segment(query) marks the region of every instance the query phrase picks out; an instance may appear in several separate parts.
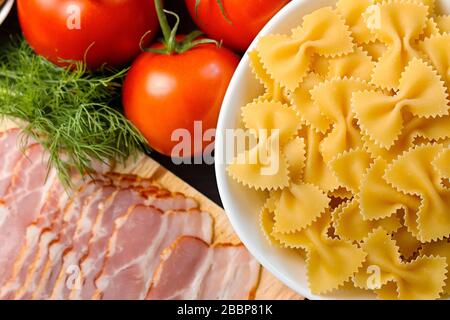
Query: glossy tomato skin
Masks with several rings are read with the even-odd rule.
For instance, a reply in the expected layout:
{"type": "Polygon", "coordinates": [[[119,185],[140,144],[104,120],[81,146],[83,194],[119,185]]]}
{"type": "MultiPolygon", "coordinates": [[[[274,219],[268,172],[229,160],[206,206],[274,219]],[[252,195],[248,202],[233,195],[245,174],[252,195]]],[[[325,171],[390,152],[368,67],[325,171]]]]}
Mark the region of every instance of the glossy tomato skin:
{"type": "Polygon", "coordinates": [[[90,69],[98,68],[105,63],[111,66],[121,66],[129,62],[140,53],[140,40],[145,33],[151,30],[150,34],[145,37],[144,44],[148,44],[157,32],[159,24],[157,18],[153,0],[18,0],[17,4],[20,23],[24,36],[35,51],[57,65],[67,65],[60,59],[83,61],[86,53],[86,61],[90,69]]]}
{"type": "Polygon", "coordinates": [[[196,15],[195,8],[196,0],[185,0],[187,6],[192,17],[201,30],[206,33],[209,37],[219,40],[223,40],[225,45],[239,52],[245,52],[255,37],[264,26],[289,0],[222,0],[226,15],[231,22],[231,24],[224,18],[217,0],[200,0],[200,4],[198,8],[198,15],[196,15]]]}
{"type": "MultiPolygon", "coordinates": [[[[144,52],[136,59],[125,79],[122,96],[125,113],[127,117],[143,134],[152,148],[161,153],[170,156],[174,147],[178,142],[170,140],[175,129],[187,129],[191,134],[191,144],[194,145],[194,121],[202,121],[203,132],[216,127],[221,104],[231,78],[239,62],[239,58],[227,48],[219,48],[212,44],[205,44],[194,48],[181,54],[164,55],[144,52]]],[[[194,155],[193,148],[191,154],[183,154],[183,158],[194,155]]],[[[161,48],[157,44],[155,48],[161,48]]]]}

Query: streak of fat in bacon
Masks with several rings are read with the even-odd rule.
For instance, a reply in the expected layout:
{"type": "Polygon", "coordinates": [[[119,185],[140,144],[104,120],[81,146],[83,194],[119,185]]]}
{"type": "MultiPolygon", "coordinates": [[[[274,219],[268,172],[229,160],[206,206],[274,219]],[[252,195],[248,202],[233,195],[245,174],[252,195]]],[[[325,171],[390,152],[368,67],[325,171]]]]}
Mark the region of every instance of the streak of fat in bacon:
{"type": "Polygon", "coordinates": [[[96,284],[97,290],[92,298],[98,299],[102,298],[107,300],[120,299],[131,300],[144,299],[150,286],[153,274],[160,261],[160,255],[163,250],[179,237],[184,235],[197,237],[209,243],[211,242],[213,234],[213,220],[209,214],[198,210],[182,211],[170,211],[165,213],[150,206],[137,206],[129,209],[128,214],[117,220],[114,233],[109,242],[108,250],[101,274],[97,277],[96,284]]]}

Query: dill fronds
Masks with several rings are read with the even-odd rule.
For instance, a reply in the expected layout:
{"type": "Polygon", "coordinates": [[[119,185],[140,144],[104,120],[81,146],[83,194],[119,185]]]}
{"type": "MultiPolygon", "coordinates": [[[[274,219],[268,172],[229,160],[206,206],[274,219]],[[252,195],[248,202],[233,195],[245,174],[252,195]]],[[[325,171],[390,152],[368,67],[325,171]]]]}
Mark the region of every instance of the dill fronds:
{"type": "Polygon", "coordinates": [[[43,58],[34,54],[32,50],[24,40],[14,40],[0,47],[0,116],[11,118],[19,124],[27,137],[31,137],[41,144],[48,152],[50,157],[49,166],[56,168],[63,185],[71,186],[71,172],[74,168],[83,174],[91,172],[93,161],[99,161],[104,163],[123,162],[141,150],[146,151],[147,145],[145,139],[129,121],[124,117],[119,108],[113,106],[119,101],[121,81],[127,70],[116,72],[109,71],[101,74],[88,72],[82,63],[74,63],[72,68],[65,69],[55,66],[43,58]]]}

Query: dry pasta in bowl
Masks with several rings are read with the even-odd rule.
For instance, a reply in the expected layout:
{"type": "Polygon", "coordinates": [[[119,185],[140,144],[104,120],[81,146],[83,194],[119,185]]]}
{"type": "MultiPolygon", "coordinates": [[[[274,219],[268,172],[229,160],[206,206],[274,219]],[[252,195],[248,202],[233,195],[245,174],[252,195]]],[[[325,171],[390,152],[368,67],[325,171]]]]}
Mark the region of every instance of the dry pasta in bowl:
{"type": "Polygon", "coordinates": [[[349,286],[373,292],[381,299],[438,299],[449,295],[450,230],[450,18],[440,13],[434,0],[338,0],[336,6],[323,7],[304,16],[299,25],[287,34],[270,34],[261,37],[248,54],[252,73],[264,87],[264,93],[241,109],[242,127],[255,133],[255,143],[227,165],[227,172],[231,178],[247,188],[257,190],[266,200],[260,210],[260,230],[271,245],[300,253],[305,261],[308,286],[312,294],[323,295],[349,286]],[[260,156],[270,149],[273,136],[277,140],[278,170],[270,174],[261,174],[261,170],[270,165],[260,156]],[[258,135],[261,129],[269,131],[269,137],[258,135]],[[251,158],[256,161],[237,161],[251,158]]]}

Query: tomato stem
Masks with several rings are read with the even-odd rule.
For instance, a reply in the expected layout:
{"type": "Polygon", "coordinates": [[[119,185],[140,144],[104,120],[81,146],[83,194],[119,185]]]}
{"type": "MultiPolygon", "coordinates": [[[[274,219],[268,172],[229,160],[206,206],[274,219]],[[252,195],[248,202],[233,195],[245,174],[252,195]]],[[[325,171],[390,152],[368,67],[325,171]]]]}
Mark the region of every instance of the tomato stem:
{"type": "MultiPolygon", "coordinates": [[[[222,0],[216,0],[217,3],[219,7],[222,14],[222,15],[228,24],[233,25],[232,21],[229,19],[225,11],[225,9],[222,0]]],[[[198,11],[201,1],[202,0],[196,0],[195,5],[195,14],[197,18],[198,16],[198,11]]]]}
{"type": "Polygon", "coordinates": [[[144,51],[162,54],[171,54],[175,53],[180,54],[185,52],[199,45],[206,44],[213,44],[220,46],[221,44],[215,40],[202,38],[203,39],[196,39],[203,35],[202,31],[197,30],[190,33],[179,42],[176,37],[180,23],[180,18],[175,12],[164,10],[160,0],[155,0],[155,7],[160,24],[163,35],[162,43],[165,47],[161,49],[151,48],[144,49],[144,51]],[[175,25],[171,29],[167,18],[167,14],[174,16],[176,20],[175,25]]]}
{"type": "Polygon", "coordinates": [[[167,41],[170,37],[171,32],[169,24],[167,18],[166,14],[165,14],[160,0],[155,0],[155,7],[156,11],[160,24],[161,29],[164,37],[164,40],[167,41]]]}

